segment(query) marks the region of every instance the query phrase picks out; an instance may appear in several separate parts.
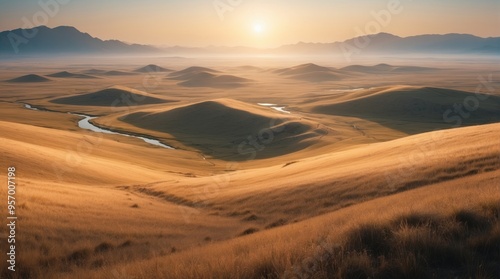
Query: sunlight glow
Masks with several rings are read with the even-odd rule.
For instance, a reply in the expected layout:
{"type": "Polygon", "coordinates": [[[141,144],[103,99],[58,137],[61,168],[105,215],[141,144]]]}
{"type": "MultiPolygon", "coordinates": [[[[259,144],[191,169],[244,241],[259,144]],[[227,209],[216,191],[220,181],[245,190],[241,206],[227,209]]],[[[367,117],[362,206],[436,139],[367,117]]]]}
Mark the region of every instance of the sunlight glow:
{"type": "Polygon", "coordinates": [[[264,30],[264,25],[261,23],[254,23],[253,26],[253,31],[258,34],[262,33],[264,30]]]}

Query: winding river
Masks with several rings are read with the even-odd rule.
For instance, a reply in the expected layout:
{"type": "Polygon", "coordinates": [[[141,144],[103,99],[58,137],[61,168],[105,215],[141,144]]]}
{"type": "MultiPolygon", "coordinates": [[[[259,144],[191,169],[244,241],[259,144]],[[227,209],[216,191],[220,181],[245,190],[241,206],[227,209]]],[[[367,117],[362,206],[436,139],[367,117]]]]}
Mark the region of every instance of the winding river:
{"type": "MultiPolygon", "coordinates": [[[[97,117],[86,115],[85,114],[69,113],[70,114],[82,117],[82,119],[78,122],[78,126],[82,129],[89,130],[93,132],[118,135],[140,139],[149,144],[156,146],[162,147],[168,149],[174,149],[173,147],[166,145],[155,139],[138,136],[130,134],[116,132],[111,130],[101,128],[91,123],[90,121],[97,118],[97,117]]],[[[32,105],[25,103],[24,108],[36,111],[40,111],[41,109],[32,106],[32,105]]]]}
{"type": "Polygon", "coordinates": [[[287,107],[283,106],[281,107],[275,104],[265,103],[258,103],[258,105],[262,106],[269,107],[277,111],[288,114],[292,113],[290,111],[286,111],[285,108],[287,107]]]}
{"type": "Polygon", "coordinates": [[[39,109],[31,106],[30,104],[24,104],[24,107],[31,110],[39,111],[39,109]]]}
{"type": "MultiPolygon", "coordinates": [[[[90,121],[97,118],[97,117],[77,113],[73,113],[69,112],[69,114],[78,116],[82,118],[78,123],[79,128],[86,130],[90,130],[90,131],[99,133],[119,135],[123,136],[136,138],[141,140],[147,143],[152,145],[157,146],[168,149],[174,149],[174,148],[163,143],[158,140],[150,138],[123,133],[117,132],[99,127],[91,123],[90,121]]],[[[290,114],[290,112],[285,110],[286,107],[281,107],[275,104],[264,103],[260,103],[257,105],[268,107],[275,110],[283,113],[290,114]]],[[[24,103],[24,107],[29,110],[40,111],[45,110],[43,109],[37,108],[27,103],[24,103]]]]}

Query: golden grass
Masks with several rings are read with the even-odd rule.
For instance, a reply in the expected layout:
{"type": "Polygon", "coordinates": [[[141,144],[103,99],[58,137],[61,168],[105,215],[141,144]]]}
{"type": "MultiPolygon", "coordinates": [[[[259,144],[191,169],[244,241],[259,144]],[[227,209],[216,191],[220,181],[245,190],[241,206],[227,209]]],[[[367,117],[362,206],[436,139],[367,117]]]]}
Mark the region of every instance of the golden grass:
{"type": "Polygon", "coordinates": [[[500,192],[498,184],[498,171],[433,185],[366,202],[315,218],[287,226],[184,252],[141,262],[98,269],[88,274],[81,273],[71,274],[72,278],[108,278],[117,270],[128,276],[138,278],[366,278],[419,278],[456,275],[462,278],[481,275],[489,279],[498,269],[500,226],[499,214],[500,192]]]}
{"type": "MultiPolygon", "coordinates": [[[[383,87],[390,91],[408,87],[386,86],[390,84],[422,85],[422,80],[437,87],[453,85],[455,89],[472,92],[485,68],[443,71],[437,73],[403,73],[388,76],[382,81],[377,75],[349,74],[334,82],[315,83],[308,73],[296,79],[276,73],[268,67],[219,67],[212,61],[204,61],[220,71],[217,75],[234,74],[254,81],[238,89],[185,88],[159,74],[118,76],[101,74],[99,80],[60,79],[38,84],[2,83],[0,109],[0,170],[14,164],[18,169],[19,255],[18,274],[4,273],[4,253],[0,254],[0,278],[317,278],[465,277],[488,278],[497,270],[498,249],[498,225],[500,130],[498,124],[486,125],[407,136],[431,129],[436,124],[404,122],[389,118],[390,123],[351,117],[310,113],[310,105],[324,105],[368,96],[363,95],[380,89],[339,93],[341,89],[383,87]],[[279,115],[329,133],[299,152],[282,152],[287,145],[286,141],[264,146],[256,160],[233,162],[201,155],[196,148],[189,148],[168,133],[134,126],[118,120],[125,115],[142,112],[153,114],[216,99],[225,106],[271,118],[278,114],[269,108],[257,107],[256,103],[275,103],[286,106],[292,115],[279,115]],[[179,103],[133,107],[117,107],[53,104],[50,100],[95,92],[119,84],[179,103]],[[98,120],[113,128],[157,137],[182,149],[170,150],[153,147],[139,140],[115,135],[100,135],[80,130],[75,124],[79,119],[66,111],[73,111],[104,116],[98,120]],[[23,109],[20,101],[63,112],[37,112],[23,109]],[[144,89],[145,80],[155,86],[144,89]]],[[[43,75],[63,70],[60,65],[50,64],[39,67],[31,65],[29,71],[43,75]]],[[[145,64],[142,60],[139,64],[101,67],[103,71],[131,71],[145,64]]],[[[11,72],[0,72],[3,80],[27,74],[17,63],[11,72]]],[[[253,135],[252,127],[235,127],[243,134],[253,135]]],[[[80,73],[86,70],[76,65],[70,72],[80,73]]],[[[186,68],[183,63],[171,66],[175,69],[186,68]]],[[[237,143],[228,142],[226,148],[236,147],[237,143]]],[[[0,238],[4,239],[7,233],[0,229],[0,238]]],[[[2,186],[0,196],[7,194],[2,186]]],[[[330,77],[338,76],[332,69],[330,77]]]]}
{"type": "Polygon", "coordinates": [[[384,143],[375,144],[344,151],[315,156],[274,166],[227,173],[214,176],[193,178],[186,180],[181,180],[176,184],[160,183],[145,187],[132,187],[131,190],[146,189],[157,196],[172,196],[181,197],[191,203],[202,203],[215,214],[226,216],[235,216],[242,219],[256,219],[248,224],[260,228],[277,224],[290,223],[375,198],[443,181],[451,180],[478,173],[494,171],[500,168],[500,161],[497,155],[500,151],[500,142],[493,140],[500,137],[500,129],[498,124],[441,131],[418,135],[384,143]],[[469,142],[466,149],[462,144],[463,140],[469,142]]]}
{"type": "MultiPolygon", "coordinates": [[[[80,268],[91,269],[101,266],[138,260],[166,254],[200,245],[210,241],[219,241],[232,238],[244,224],[232,219],[200,213],[186,221],[183,214],[185,208],[153,199],[127,193],[121,190],[97,185],[89,186],[64,183],[44,182],[23,178],[23,172],[18,171],[18,191],[16,197],[18,201],[18,236],[19,274],[26,272],[33,272],[33,278],[40,278],[45,274],[74,271],[80,268]]],[[[6,231],[2,231],[1,238],[6,237],[6,231]]],[[[6,194],[2,188],[2,195],[6,194]]]]}
{"type": "MultiPolygon", "coordinates": [[[[338,153],[333,161],[329,154],[285,166],[278,166],[259,169],[260,178],[254,170],[235,172],[227,184],[212,177],[191,178],[170,174],[168,182],[110,187],[114,181],[144,179],[149,172],[152,179],[159,174],[152,170],[137,170],[141,174],[132,174],[125,164],[121,166],[127,171],[127,178],[114,178],[108,174],[109,184],[95,185],[93,178],[81,176],[88,171],[116,172],[118,165],[108,170],[106,164],[113,157],[109,153],[85,155],[85,162],[95,166],[84,164],[73,173],[75,179],[89,184],[57,183],[45,175],[29,178],[34,174],[18,172],[25,182],[19,195],[25,206],[22,223],[30,230],[19,239],[24,243],[20,265],[34,278],[45,276],[83,278],[102,278],[124,268],[138,278],[198,278],[207,274],[208,278],[257,278],[284,273],[314,254],[319,245],[341,245],[350,231],[360,224],[373,223],[383,227],[391,220],[410,214],[427,214],[447,217],[455,212],[498,201],[498,155],[497,142],[490,140],[498,133],[497,124],[438,132],[338,153]],[[419,142],[421,147],[434,148],[427,159],[414,162],[407,167],[415,173],[409,176],[399,176],[400,184],[393,184],[386,180],[386,174],[365,173],[367,181],[360,178],[358,167],[368,170],[373,163],[390,173],[399,171],[397,158],[403,154],[404,158],[413,152],[415,142],[419,142]],[[221,182],[218,193],[198,207],[200,184],[211,180],[221,182]],[[464,140],[474,142],[468,150],[452,145],[464,140]],[[268,190],[264,182],[284,181],[287,176],[287,182],[268,190]],[[407,187],[407,183],[423,176],[428,178],[421,183],[407,187]],[[312,169],[316,169],[317,185],[311,185],[312,169]],[[267,229],[296,221],[304,221],[274,229],[267,229]],[[166,184],[175,195],[165,196],[166,184]],[[335,167],[337,171],[333,176],[325,171],[335,167]],[[330,211],[335,212],[312,219],[306,219],[330,211]],[[82,269],[96,271],[89,274],[80,273],[82,269]],[[364,161],[366,154],[371,154],[372,161],[364,161]],[[143,259],[153,259],[149,262],[133,264],[143,259]],[[198,244],[205,247],[190,250],[198,244]],[[320,198],[330,203],[325,207],[320,198]],[[177,255],[178,249],[187,251],[177,255]],[[182,211],[196,213],[186,215],[182,211]]],[[[355,265],[368,272],[375,272],[370,255],[361,251],[359,255],[342,264],[355,265]]],[[[42,152],[38,160],[58,160],[57,143],[47,143],[36,152],[42,152]]],[[[3,138],[10,146],[20,146],[12,154],[34,153],[29,144],[3,138]]],[[[10,125],[5,130],[17,131],[20,138],[26,125],[10,125]]],[[[50,131],[43,128],[37,128],[41,140],[50,131]]],[[[62,136],[71,137],[75,135],[59,132],[62,136]]],[[[18,161],[23,165],[28,165],[27,161],[18,161]]]]}

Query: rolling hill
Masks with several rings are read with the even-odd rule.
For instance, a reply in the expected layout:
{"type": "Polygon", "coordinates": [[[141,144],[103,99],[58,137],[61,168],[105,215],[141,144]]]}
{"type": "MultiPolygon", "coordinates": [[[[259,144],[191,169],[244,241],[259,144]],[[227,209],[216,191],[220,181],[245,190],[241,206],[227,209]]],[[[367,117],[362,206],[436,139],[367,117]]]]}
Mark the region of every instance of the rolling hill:
{"type": "Polygon", "coordinates": [[[335,81],[343,79],[347,75],[335,69],[321,66],[311,63],[307,64],[304,64],[292,67],[275,70],[273,72],[288,78],[305,81],[312,82],[316,82],[335,81]]]}
{"type": "Polygon", "coordinates": [[[183,106],[166,110],[160,110],[131,113],[120,117],[119,120],[143,129],[169,134],[182,143],[201,150],[206,154],[217,158],[231,155],[233,159],[241,160],[248,157],[253,149],[246,142],[250,138],[261,137],[260,141],[269,142],[266,146],[266,152],[262,152],[259,157],[272,157],[300,150],[316,142],[326,132],[317,128],[317,124],[290,116],[286,116],[261,107],[229,99],[217,99],[183,106]]]}
{"type": "Polygon", "coordinates": [[[106,106],[115,107],[134,106],[166,103],[171,102],[148,93],[121,86],[116,86],[95,92],[76,95],[72,96],[53,99],[50,102],[58,104],[62,104],[80,106],[106,106]]]}
{"type": "Polygon", "coordinates": [[[353,72],[368,73],[377,74],[388,73],[412,73],[427,72],[436,71],[439,69],[427,67],[409,66],[395,66],[387,64],[378,64],[373,66],[353,65],[347,66],[340,69],[340,70],[345,71],[353,72]]]}
{"type": "Polygon", "coordinates": [[[185,80],[177,84],[186,87],[201,87],[224,88],[236,88],[246,86],[251,80],[239,77],[232,75],[215,75],[211,73],[203,72],[198,72],[200,73],[190,74],[188,78],[187,75],[183,75],[181,79],[185,80]]]}
{"type": "MultiPolygon", "coordinates": [[[[428,126],[429,130],[435,129],[434,124],[448,124],[450,128],[454,126],[492,123],[500,121],[500,97],[491,95],[478,95],[474,93],[441,88],[406,86],[390,86],[356,91],[328,100],[324,100],[310,106],[310,110],[316,113],[357,117],[374,121],[381,121],[385,123],[397,121],[406,121],[408,125],[420,123],[428,126]]],[[[398,127],[404,129],[404,125],[398,127]]]]}
{"type": "Polygon", "coordinates": [[[27,75],[26,75],[15,78],[8,80],[7,81],[7,82],[16,83],[33,83],[46,82],[51,81],[51,80],[42,76],[34,74],[29,74],[27,75]]]}
{"type": "Polygon", "coordinates": [[[248,82],[251,82],[251,80],[239,77],[232,75],[225,75],[216,70],[209,68],[196,66],[192,66],[182,70],[170,73],[168,76],[168,79],[182,81],[177,84],[184,87],[201,87],[224,88],[234,88],[246,86],[248,82]]]}
{"type": "Polygon", "coordinates": [[[144,73],[149,73],[160,72],[158,73],[167,72],[172,72],[173,70],[161,67],[157,65],[153,64],[150,64],[148,65],[137,69],[133,71],[135,72],[144,73]]]}
{"type": "Polygon", "coordinates": [[[64,71],[56,73],[46,75],[50,77],[63,78],[73,78],[90,79],[96,79],[97,77],[85,74],[79,74],[71,73],[67,71],[64,71]]]}
{"type": "Polygon", "coordinates": [[[209,68],[197,66],[193,66],[182,70],[170,73],[167,78],[178,80],[186,80],[192,78],[194,75],[202,73],[206,73],[215,74],[219,73],[219,71],[209,68]]]}
{"type": "Polygon", "coordinates": [[[320,66],[312,63],[306,63],[308,64],[303,64],[289,68],[285,68],[276,70],[274,72],[279,74],[286,75],[294,75],[307,73],[318,72],[332,72],[332,69],[327,67],[320,66]]]}

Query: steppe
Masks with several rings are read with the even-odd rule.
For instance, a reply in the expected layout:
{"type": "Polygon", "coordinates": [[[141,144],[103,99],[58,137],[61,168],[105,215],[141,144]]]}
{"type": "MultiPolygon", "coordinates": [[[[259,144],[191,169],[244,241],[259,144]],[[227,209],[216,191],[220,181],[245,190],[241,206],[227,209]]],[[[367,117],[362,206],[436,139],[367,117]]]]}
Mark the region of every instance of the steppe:
{"type": "MultiPolygon", "coordinates": [[[[16,167],[18,226],[18,273],[9,273],[5,267],[0,278],[456,278],[493,278],[500,273],[500,74],[498,62],[485,59],[374,59],[349,63],[321,59],[190,59],[165,57],[124,59],[62,59],[58,61],[5,61],[0,67],[0,168],[3,181],[8,167],[16,167]],[[127,135],[93,132],[79,127],[80,115],[87,115],[94,126],[127,135]],[[171,149],[147,143],[137,136],[158,140],[171,149]]],[[[6,254],[2,253],[0,266],[6,265],[6,254]]]]}

